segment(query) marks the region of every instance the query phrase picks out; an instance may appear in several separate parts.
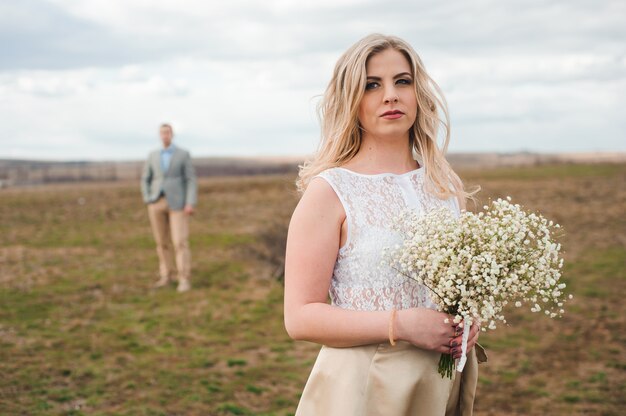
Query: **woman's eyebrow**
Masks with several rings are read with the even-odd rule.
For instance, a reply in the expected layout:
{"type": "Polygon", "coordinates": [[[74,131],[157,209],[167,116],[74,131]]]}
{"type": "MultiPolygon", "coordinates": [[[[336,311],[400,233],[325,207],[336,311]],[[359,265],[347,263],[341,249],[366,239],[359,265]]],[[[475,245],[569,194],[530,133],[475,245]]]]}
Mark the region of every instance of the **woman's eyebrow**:
{"type": "MultiPolygon", "coordinates": [[[[395,79],[405,76],[406,76],[413,77],[411,76],[413,75],[408,72],[403,72],[398,74],[393,77],[395,79]]],[[[367,79],[370,80],[378,81],[382,80],[382,78],[377,76],[367,76],[367,79]]]]}

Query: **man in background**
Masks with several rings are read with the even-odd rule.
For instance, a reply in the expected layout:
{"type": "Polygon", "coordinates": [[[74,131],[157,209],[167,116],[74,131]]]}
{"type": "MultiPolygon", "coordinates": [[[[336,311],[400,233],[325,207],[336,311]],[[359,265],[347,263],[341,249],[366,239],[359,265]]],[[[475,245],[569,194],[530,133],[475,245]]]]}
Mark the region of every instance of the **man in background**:
{"type": "Polygon", "coordinates": [[[147,204],[149,217],[157,249],[159,263],[160,279],[155,283],[155,287],[162,287],[173,281],[178,280],[177,292],[187,292],[191,287],[190,281],[191,261],[189,242],[189,216],[193,214],[197,198],[197,187],[195,173],[189,152],[173,144],[173,127],[169,124],[161,124],[159,132],[163,148],[151,152],[144,166],[141,182],[141,188],[144,202],[147,204]],[[177,275],[173,269],[176,263],[177,275]]]}

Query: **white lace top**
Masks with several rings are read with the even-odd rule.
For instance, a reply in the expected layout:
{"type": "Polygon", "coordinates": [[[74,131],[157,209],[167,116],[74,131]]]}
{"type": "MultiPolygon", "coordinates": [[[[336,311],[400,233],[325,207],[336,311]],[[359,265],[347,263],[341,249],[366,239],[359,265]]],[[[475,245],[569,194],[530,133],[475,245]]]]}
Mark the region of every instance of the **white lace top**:
{"type": "Polygon", "coordinates": [[[432,301],[428,289],[411,279],[397,274],[390,266],[381,264],[383,248],[392,246],[402,241],[399,232],[392,229],[392,220],[408,207],[425,213],[434,208],[445,206],[453,210],[458,217],[460,213],[457,199],[453,196],[446,200],[441,200],[424,189],[424,166],[418,169],[402,174],[385,173],[372,175],[357,173],[341,167],[330,168],[316,175],[327,181],[338,195],[346,214],[347,228],[347,238],[345,243],[339,250],[332,277],[329,292],[332,304],[343,308],[355,310],[377,310],[404,309],[412,307],[427,307],[436,310],[436,306],[432,301]]]}

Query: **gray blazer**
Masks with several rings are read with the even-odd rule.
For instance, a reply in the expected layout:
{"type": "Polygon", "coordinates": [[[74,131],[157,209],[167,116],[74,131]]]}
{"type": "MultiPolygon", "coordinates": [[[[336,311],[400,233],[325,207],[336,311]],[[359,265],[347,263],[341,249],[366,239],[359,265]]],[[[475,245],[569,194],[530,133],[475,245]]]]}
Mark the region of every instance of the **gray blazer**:
{"type": "Polygon", "coordinates": [[[176,146],[173,151],[167,172],[163,172],[161,164],[160,150],[152,151],[149,155],[144,167],[141,179],[141,188],[144,202],[147,204],[155,202],[159,197],[161,189],[163,189],[166,199],[171,210],[181,210],[188,204],[195,207],[197,199],[197,188],[195,172],[189,152],[176,146]]]}

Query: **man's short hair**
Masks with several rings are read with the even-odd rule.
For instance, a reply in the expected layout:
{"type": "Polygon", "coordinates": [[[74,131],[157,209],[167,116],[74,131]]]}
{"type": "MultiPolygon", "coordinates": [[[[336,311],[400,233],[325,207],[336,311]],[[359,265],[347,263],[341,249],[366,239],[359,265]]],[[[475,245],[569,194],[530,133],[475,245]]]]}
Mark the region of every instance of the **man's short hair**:
{"type": "Polygon", "coordinates": [[[167,123],[162,123],[160,126],[160,128],[169,128],[171,133],[173,134],[173,128],[171,124],[167,123]]]}

